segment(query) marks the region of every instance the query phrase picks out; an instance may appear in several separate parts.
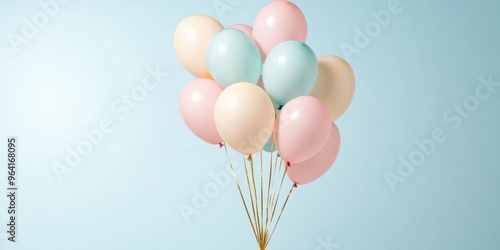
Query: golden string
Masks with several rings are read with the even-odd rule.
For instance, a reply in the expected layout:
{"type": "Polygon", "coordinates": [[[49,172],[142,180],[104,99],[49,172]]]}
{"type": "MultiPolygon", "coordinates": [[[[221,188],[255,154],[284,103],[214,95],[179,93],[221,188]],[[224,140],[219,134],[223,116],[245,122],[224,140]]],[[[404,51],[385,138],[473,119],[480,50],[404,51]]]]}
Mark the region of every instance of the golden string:
{"type": "Polygon", "coordinates": [[[232,172],[234,178],[238,189],[247,214],[248,218],[255,236],[257,239],[257,235],[256,230],[253,223],[252,222],[244,197],[240,187],[238,179],[235,173],[234,168],[232,165],[231,161],[229,159],[228,151],[226,146],[224,143],[224,148],[226,153],[227,159],[230,165],[232,172]]]}
{"type": "Polygon", "coordinates": [[[268,242],[267,240],[266,246],[268,245],[272,237],[277,226],[279,222],[283,212],[286,206],[290,196],[293,191],[295,187],[295,183],[291,188],[283,205],[277,220],[276,224],[275,224],[270,236],[269,237],[268,242]]]}
{"type": "MultiPolygon", "coordinates": [[[[272,172],[273,154],[272,150],[272,146],[271,147],[270,165],[269,168],[268,187],[267,193],[266,208],[266,225],[268,225],[269,219],[268,221],[269,215],[269,210],[270,194],[271,186],[272,172]]],[[[273,142],[274,144],[274,141],[273,142]]]]}
{"type": "MultiPolygon", "coordinates": [[[[250,193],[250,198],[252,207],[253,217],[256,228],[256,239],[259,240],[260,231],[258,230],[260,229],[257,223],[256,218],[256,208],[254,204],[253,196],[250,193]]],[[[247,165],[245,159],[245,157],[243,157],[243,158],[244,165],[246,178],[247,180],[248,189],[251,193],[251,187],[248,170],[247,165]]]]}
{"type": "MultiPolygon", "coordinates": [[[[261,196],[260,194],[261,202],[261,223],[264,223],[264,217],[263,200],[263,182],[264,184],[263,177],[263,169],[262,154],[262,150],[260,150],[260,170],[261,176],[260,180],[261,184],[260,186],[261,196]]],[[[265,233],[263,230],[263,238],[265,238],[265,233]]],[[[261,241],[263,240],[262,238],[261,241]]]]}
{"type": "MultiPolygon", "coordinates": [[[[272,204],[273,210],[270,221],[272,222],[274,218],[275,213],[280,196],[282,187],[286,174],[286,168],[283,174],[279,188],[277,191],[277,196],[276,198],[272,204]]],[[[283,160],[281,160],[280,166],[280,170],[283,162],[283,160]]],[[[267,229],[268,229],[270,225],[268,225],[267,229]]]]}
{"type": "Polygon", "coordinates": [[[258,232],[259,238],[258,240],[260,244],[262,237],[263,233],[260,219],[259,210],[258,198],[257,191],[257,186],[255,180],[255,171],[254,164],[252,156],[249,156],[248,160],[250,161],[251,170],[252,174],[253,191],[253,195],[255,199],[256,205],[256,213],[258,232]]]}
{"type": "MultiPolygon", "coordinates": [[[[277,166],[278,158],[279,154],[277,153],[276,155],[274,167],[273,174],[273,178],[271,183],[271,187],[270,189],[274,191],[271,195],[271,198],[269,202],[268,201],[268,206],[271,212],[273,209],[274,204],[276,201],[275,199],[276,195],[276,190],[274,190],[274,185],[276,178],[275,176],[278,176],[276,172],[280,173],[277,171],[278,167],[277,166]]],[[[269,223],[272,223],[272,217],[271,220],[270,219],[269,223]]],[[[267,229],[269,226],[269,224],[267,224],[266,227],[267,229]]],[[[270,161],[272,162],[272,157],[270,161]]],[[[278,192],[279,194],[279,191],[278,192]]]]}
{"type": "MultiPolygon", "coordinates": [[[[252,155],[243,156],[244,166],[250,203],[247,203],[244,193],[235,172],[233,165],[229,160],[228,148],[224,145],[225,152],[231,167],[234,178],[249,221],[260,250],[265,250],[269,243],[274,233],[293,190],[294,186],[290,189],[275,222],[274,221],[280,201],[281,192],[288,166],[282,170],[284,161],[281,158],[278,164],[279,153],[270,152],[269,165],[269,176],[265,177],[264,174],[265,170],[263,160],[263,153],[261,149],[259,153],[260,159],[260,183],[258,183],[258,169],[256,169],[252,155]],[[260,184],[260,193],[258,190],[260,184]],[[284,173],[280,176],[281,171],[284,173]],[[249,206],[251,206],[251,212],[249,206]]],[[[274,146],[274,140],[271,148],[271,150],[274,146]]]]}

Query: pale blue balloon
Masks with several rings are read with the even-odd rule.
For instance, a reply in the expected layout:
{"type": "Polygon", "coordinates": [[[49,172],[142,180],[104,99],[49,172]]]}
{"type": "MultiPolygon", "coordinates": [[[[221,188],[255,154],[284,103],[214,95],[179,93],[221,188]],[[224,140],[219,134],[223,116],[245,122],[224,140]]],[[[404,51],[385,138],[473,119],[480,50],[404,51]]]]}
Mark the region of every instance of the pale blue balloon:
{"type": "Polygon", "coordinates": [[[303,42],[295,41],[286,41],[276,46],[268,55],[263,67],[263,83],[266,91],[274,102],[279,106],[283,106],[289,101],[297,97],[302,96],[309,95],[314,88],[318,77],[319,68],[316,56],[312,49],[303,42]]]}
{"type": "Polygon", "coordinates": [[[277,151],[275,150],[277,149],[275,144],[273,140],[273,136],[271,136],[267,142],[263,147],[263,150],[270,153],[277,151]]]}
{"type": "Polygon", "coordinates": [[[213,78],[221,87],[225,88],[235,83],[242,82],[247,82],[257,84],[261,75],[262,67],[262,61],[260,52],[254,41],[243,32],[236,29],[228,28],[220,31],[213,36],[208,46],[206,55],[208,68],[213,78]]]}

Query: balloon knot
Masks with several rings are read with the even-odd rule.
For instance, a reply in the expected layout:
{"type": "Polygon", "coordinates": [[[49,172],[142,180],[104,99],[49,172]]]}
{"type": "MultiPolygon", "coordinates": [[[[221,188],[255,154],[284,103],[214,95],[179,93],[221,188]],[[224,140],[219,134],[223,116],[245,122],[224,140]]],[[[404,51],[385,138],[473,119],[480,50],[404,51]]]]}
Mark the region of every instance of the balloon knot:
{"type": "Polygon", "coordinates": [[[280,110],[283,108],[283,105],[279,105],[277,109],[280,110]]]}
{"type": "Polygon", "coordinates": [[[220,143],[219,144],[220,149],[221,148],[224,147],[224,143],[222,142],[220,143]]]}
{"type": "Polygon", "coordinates": [[[278,153],[278,155],[276,156],[280,157],[282,156],[278,153]]]}
{"type": "Polygon", "coordinates": [[[287,161],[286,165],[287,167],[291,167],[291,166],[290,162],[287,161]]]}
{"type": "Polygon", "coordinates": [[[294,183],[293,188],[297,188],[298,187],[297,183],[294,183]]]}
{"type": "Polygon", "coordinates": [[[252,156],[250,154],[247,159],[248,161],[252,161],[252,156]]]}

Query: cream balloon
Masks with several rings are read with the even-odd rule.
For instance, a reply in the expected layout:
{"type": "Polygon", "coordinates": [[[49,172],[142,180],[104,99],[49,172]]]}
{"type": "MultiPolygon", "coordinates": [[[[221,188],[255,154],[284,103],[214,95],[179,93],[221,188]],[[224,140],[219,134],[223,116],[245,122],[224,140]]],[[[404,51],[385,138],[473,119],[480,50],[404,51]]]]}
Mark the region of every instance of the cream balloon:
{"type": "Polygon", "coordinates": [[[245,82],[240,82],[229,86],[221,93],[216,103],[214,114],[216,127],[224,142],[240,153],[247,155],[251,155],[261,150],[272,135],[275,119],[275,115],[273,103],[265,91],[257,85],[245,82]]]}
{"type": "Polygon", "coordinates": [[[328,108],[332,121],[334,121],[340,117],[348,108],[353,98],[355,90],[355,77],[352,69],[348,63],[341,58],[334,56],[325,56],[318,59],[319,67],[319,73],[315,88],[313,90],[310,95],[321,100],[328,108]]]}
{"type": "Polygon", "coordinates": [[[209,71],[206,60],[206,49],[213,35],[224,28],[216,19],[206,15],[193,15],[187,17],[180,22],[177,27],[174,34],[174,49],[177,57],[183,66],[193,75],[198,78],[206,78],[213,79],[209,71]]]}

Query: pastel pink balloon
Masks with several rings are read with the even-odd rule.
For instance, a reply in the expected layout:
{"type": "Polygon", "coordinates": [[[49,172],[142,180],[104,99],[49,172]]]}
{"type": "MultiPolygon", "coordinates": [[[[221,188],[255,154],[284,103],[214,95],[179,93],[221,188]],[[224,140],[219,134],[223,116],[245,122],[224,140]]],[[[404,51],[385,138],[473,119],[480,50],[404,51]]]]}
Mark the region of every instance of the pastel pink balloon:
{"type": "Polygon", "coordinates": [[[257,84],[258,86],[265,90],[264,84],[263,83],[262,76],[261,76],[257,84]]]}
{"type": "Polygon", "coordinates": [[[306,42],[307,34],[308,33],[307,24],[305,17],[301,10],[294,4],[288,1],[274,1],[265,6],[258,14],[254,22],[253,29],[253,38],[261,50],[263,61],[275,46],[285,41],[292,40],[306,42]]]}
{"type": "Polygon", "coordinates": [[[219,96],[223,90],[216,82],[210,79],[202,79],[197,79],[189,83],[182,92],[180,98],[180,108],[181,114],[185,122],[191,131],[201,139],[210,144],[218,144],[222,142],[222,139],[217,130],[215,125],[214,112],[215,104],[219,96]]]}
{"type": "Polygon", "coordinates": [[[275,128],[274,139],[278,150],[282,158],[288,162],[294,163],[304,161],[310,158],[320,151],[327,141],[331,130],[331,122],[327,107],[321,101],[314,97],[308,96],[300,96],[289,101],[282,109],[279,115],[275,128]]]}
{"type": "Polygon", "coordinates": [[[252,38],[253,28],[245,24],[234,24],[228,27],[229,28],[237,29],[242,31],[246,34],[251,38],[252,38]]]}
{"type": "Polygon", "coordinates": [[[315,155],[311,158],[305,161],[297,163],[293,163],[287,170],[287,174],[290,179],[295,183],[299,185],[304,185],[316,180],[327,172],[335,161],[337,157],[339,152],[341,139],[340,138],[340,134],[337,126],[332,122],[331,128],[331,132],[328,140],[324,147],[315,155]]]}
{"type": "MultiPolygon", "coordinates": [[[[255,41],[253,38],[253,29],[252,27],[245,24],[234,24],[230,26],[227,28],[232,28],[240,30],[244,32],[244,33],[255,41]]],[[[261,78],[258,84],[258,85],[264,89],[263,86],[262,80],[261,78]]],[[[259,47],[260,54],[263,55],[263,54],[259,47]]],[[[264,61],[265,57],[264,59],[263,57],[263,63],[264,61]]]]}

